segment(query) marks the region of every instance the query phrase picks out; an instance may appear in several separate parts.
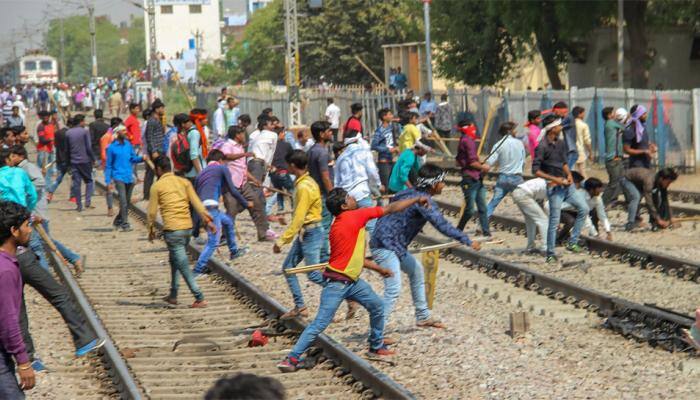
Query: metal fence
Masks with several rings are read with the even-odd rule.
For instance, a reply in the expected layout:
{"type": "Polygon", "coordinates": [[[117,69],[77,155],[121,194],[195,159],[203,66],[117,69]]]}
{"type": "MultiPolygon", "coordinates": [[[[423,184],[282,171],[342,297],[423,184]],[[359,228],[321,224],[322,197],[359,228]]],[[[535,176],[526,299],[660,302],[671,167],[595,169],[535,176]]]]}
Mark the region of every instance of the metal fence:
{"type": "MultiPolygon", "coordinates": [[[[604,107],[623,107],[629,110],[634,103],[644,105],[648,111],[646,126],[651,138],[659,147],[657,163],[663,166],[675,166],[686,172],[695,171],[700,145],[696,137],[700,135],[697,121],[700,117],[700,90],[688,91],[678,90],[668,91],[604,88],[574,88],[564,91],[547,90],[543,91],[501,92],[491,89],[469,89],[447,90],[448,100],[455,117],[461,112],[468,112],[473,116],[479,130],[483,129],[490,113],[492,117],[486,137],[485,152],[497,139],[496,132],[500,124],[506,121],[515,121],[524,135],[528,111],[550,109],[555,102],[564,101],[571,107],[582,106],[586,111],[585,119],[590,128],[594,157],[603,162],[604,140],[603,118],[601,114],[604,107]]],[[[302,122],[308,125],[317,120],[324,120],[327,97],[332,97],[342,112],[341,123],[349,116],[350,105],[357,102],[364,105],[363,124],[371,135],[378,124],[377,110],[386,107],[396,111],[398,102],[404,98],[406,94],[377,90],[370,91],[341,89],[319,90],[302,90],[302,122]]],[[[267,93],[251,91],[236,92],[242,112],[250,114],[252,119],[268,106],[288,127],[289,111],[286,93],[267,93]]],[[[199,107],[211,109],[215,106],[216,91],[198,90],[197,101],[199,107]]]]}

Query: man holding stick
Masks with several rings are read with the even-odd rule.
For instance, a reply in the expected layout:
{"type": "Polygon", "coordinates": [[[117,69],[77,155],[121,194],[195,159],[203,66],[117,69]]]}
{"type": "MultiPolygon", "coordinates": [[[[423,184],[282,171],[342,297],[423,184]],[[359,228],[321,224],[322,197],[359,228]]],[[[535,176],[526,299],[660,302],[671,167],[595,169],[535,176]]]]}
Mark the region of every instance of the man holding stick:
{"type": "Polygon", "coordinates": [[[410,282],[416,317],[416,326],[421,327],[445,328],[441,322],[430,315],[426,299],[423,268],[420,262],[408,252],[407,247],[428,222],[443,234],[476,250],[480,249],[480,242],[473,241],[464,233],[450,224],[443,216],[430,196],[440,195],[445,185],[444,181],[445,173],[440,167],[432,164],[426,164],[419,170],[416,186],[398,193],[392,199],[392,204],[417,198],[424,199],[427,206],[412,205],[399,212],[378,219],[370,244],[374,261],[387,270],[391,271],[391,275],[384,278],[384,318],[387,323],[401,290],[401,271],[407,274],[410,282]]]}

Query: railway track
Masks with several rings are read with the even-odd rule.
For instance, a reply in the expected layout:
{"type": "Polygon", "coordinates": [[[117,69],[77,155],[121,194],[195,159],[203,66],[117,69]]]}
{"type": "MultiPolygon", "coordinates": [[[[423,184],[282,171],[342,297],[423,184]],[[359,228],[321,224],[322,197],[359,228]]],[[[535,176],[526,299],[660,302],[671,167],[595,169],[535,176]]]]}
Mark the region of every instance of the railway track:
{"type": "MultiPolygon", "coordinates": [[[[286,354],[305,325],[301,320],[280,321],[276,318],[287,310],[225,264],[213,258],[209,266],[214,273],[198,282],[210,305],[204,309],[193,309],[184,305],[170,306],[160,299],[168,293],[170,281],[167,249],[162,242],[147,243],[144,225],[136,224],[133,232],[114,232],[104,214],[91,208],[78,215],[67,201],[56,200],[60,212],[54,219],[54,234],[71,247],[87,255],[88,269],[77,281],[63,265],[56,265],[59,274],[71,291],[86,318],[100,335],[109,338],[101,355],[117,395],[122,398],[188,399],[201,397],[217,378],[239,372],[246,372],[275,377],[283,383],[290,399],[369,398],[413,398],[411,392],[326,335],[320,337],[307,362],[308,368],[293,374],[280,374],[274,365],[286,354]],[[260,330],[269,337],[269,343],[261,347],[247,347],[254,330],[260,330]]],[[[180,289],[180,301],[186,303],[192,298],[185,286],[180,289]]],[[[131,212],[139,219],[145,219],[145,210],[132,206],[131,212]]],[[[190,247],[191,253],[198,257],[198,249],[190,247]]]]}
{"type": "MultiPolygon", "coordinates": [[[[685,191],[679,190],[669,190],[668,192],[674,214],[674,216],[682,217],[687,216],[700,216],[700,208],[692,206],[700,203],[700,192],[685,191]]],[[[448,175],[445,181],[447,185],[454,186],[460,186],[461,174],[460,170],[451,163],[443,162],[436,162],[447,171],[448,175]]],[[[488,172],[485,177],[491,184],[486,184],[490,190],[498,176],[497,172],[488,172]]],[[[535,177],[531,175],[524,175],[523,178],[527,180],[535,177]]]]}
{"type": "MultiPolygon", "coordinates": [[[[544,271],[540,262],[534,261],[539,266],[532,268],[501,256],[495,251],[490,254],[488,250],[480,252],[475,252],[465,248],[456,248],[441,252],[450,261],[480,271],[493,278],[501,279],[520,287],[594,313],[606,318],[605,326],[623,335],[671,351],[681,351],[688,350],[688,346],[682,339],[681,329],[690,327],[694,320],[690,315],[651,303],[633,301],[581,285],[577,282],[557,276],[558,271],[544,271]]],[[[627,264],[660,272],[688,281],[699,282],[698,265],[684,260],[680,260],[646,251],[588,237],[582,237],[583,241],[591,253],[593,267],[599,266],[606,268],[606,264],[627,264]],[[685,268],[680,274],[679,264],[685,268]]],[[[511,218],[495,216],[491,220],[495,228],[520,235],[524,234],[524,223],[511,218]]],[[[459,216],[460,206],[438,200],[437,203],[448,216],[459,216]]],[[[432,236],[424,234],[417,237],[417,242],[426,245],[431,245],[441,243],[432,236]]],[[[566,268],[576,268],[580,263],[576,261],[566,268]]],[[[574,279],[582,274],[571,273],[570,277],[574,279]]]]}

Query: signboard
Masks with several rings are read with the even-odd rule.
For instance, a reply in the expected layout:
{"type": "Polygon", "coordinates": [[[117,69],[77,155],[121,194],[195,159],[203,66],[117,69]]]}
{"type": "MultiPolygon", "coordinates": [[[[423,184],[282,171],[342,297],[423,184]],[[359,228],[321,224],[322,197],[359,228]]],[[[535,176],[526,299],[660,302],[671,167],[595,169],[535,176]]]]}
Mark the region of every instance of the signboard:
{"type": "Polygon", "coordinates": [[[211,0],[154,0],[155,5],[209,5],[211,4],[211,0]]]}

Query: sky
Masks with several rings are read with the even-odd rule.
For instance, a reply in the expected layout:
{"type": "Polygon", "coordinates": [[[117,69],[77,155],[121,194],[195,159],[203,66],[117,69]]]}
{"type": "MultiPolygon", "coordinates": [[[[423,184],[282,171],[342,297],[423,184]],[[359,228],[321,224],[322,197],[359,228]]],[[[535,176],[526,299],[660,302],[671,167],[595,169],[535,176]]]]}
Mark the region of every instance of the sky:
{"type": "MultiPolygon", "coordinates": [[[[124,0],[63,0],[71,5],[66,4],[61,7],[61,0],[0,0],[0,65],[11,60],[13,43],[17,43],[17,55],[22,56],[26,48],[39,48],[42,42],[44,30],[42,28],[46,26],[49,19],[60,15],[58,10],[62,9],[65,15],[87,14],[87,10],[71,4],[83,3],[87,1],[95,1],[96,16],[108,15],[111,21],[117,25],[122,21],[128,21],[131,15],[142,16],[144,11],[124,0]]],[[[143,4],[142,0],[134,0],[137,2],[143,4]]]]}

